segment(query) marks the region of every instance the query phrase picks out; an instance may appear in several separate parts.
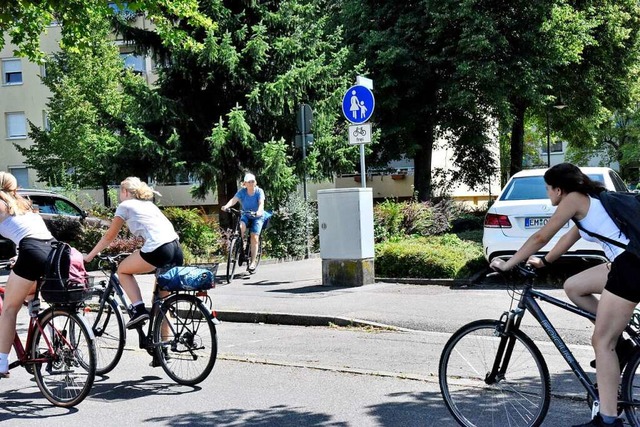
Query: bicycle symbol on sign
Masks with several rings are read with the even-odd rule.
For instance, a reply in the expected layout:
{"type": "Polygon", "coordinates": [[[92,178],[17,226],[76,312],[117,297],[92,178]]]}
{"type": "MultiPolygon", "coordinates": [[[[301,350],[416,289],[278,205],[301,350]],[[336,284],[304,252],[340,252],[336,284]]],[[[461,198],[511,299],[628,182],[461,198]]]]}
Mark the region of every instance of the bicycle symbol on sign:
{"type": "Polygon", "coordinates": [[[366,136],[367,133],[364,127],[359,126],[355,128],[353,132],[353,136],[357,137],[358,136],[366,136]]]}

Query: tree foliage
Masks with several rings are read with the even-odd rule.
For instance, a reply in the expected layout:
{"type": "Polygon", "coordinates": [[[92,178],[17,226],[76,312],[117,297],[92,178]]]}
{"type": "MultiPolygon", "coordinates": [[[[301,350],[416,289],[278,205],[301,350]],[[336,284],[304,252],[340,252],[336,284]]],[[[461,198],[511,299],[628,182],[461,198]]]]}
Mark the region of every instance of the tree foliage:
{"type": "MultiPolygon", "coordinates": [[[[108,1],[76,0],[22,0],[3,2],[0,6],[0,35],[8,34],[11,42],[17,46],[16,53],[42,63],[47,56],[40,50],[40,36],[53,23],[61,25],[62,38],[60,46],[70,52],[79,51],[89,47],[93,40],[91,30],[93,23],[112,18],[114,10],[112,4],[119,10],[124,10],[129,14],[144,12],[154,23],[157,33],[165,46],[187,48],[200,51],[204,46],[178,27],[180,23],[185,22],[209,32],[215,30],[216,24],[199,11],[199,0],[169,0],[165,1],[141,0],[106,2],[108,1]]],[[[0,37],[0,50],[4,45],[4,37],[0,37]]]]}
{"type": "Polygon", "coordinates": [[[185,171],[201,183],[195,195],[204,195],[208,190],[217,189],[221,201],[230,198],[236,191],[238,180],[246,170],[261,175],[268,173],[261,182],[281,196],[295,189],[293,176],[302,174],[302,167],[314,178],[326,177],[335,172],[352,168],[357,149],[348,145],[338,121],[341,95],[354,75],[345,74],[344,66],[347,50],[343,47],[340,29],[328,30],[325,0],[283,0],[275,2],[225,3],[212,2],[203,3],[201,12],[217,25],[217,31],[206,32],[185,22],[180,29],[204,46],[202,50],[163,46],[139,29],[120,25],[119,30],[125,39],[134,41],[140,49],[169,59],[159,70],[158,94],[173,106],[170,114],[166,114],[148,128],[159,142],[173,135],[179,143],[174,155],[182,160],[185,171]],[[309,103],[314,111],[313,129],[315,140],[304,165],[300,161],[300,152],[291,146],[295,132],[295,119],[298,103],[309,103]],[[295,164],[295,170],[282,166],[295,164]]]}
{"type": "Polygon", "coordinates": [[[101,187],[106,191],[107,186],[128,175],[136,175],[146,179],[152,175],[157,164],[166,158],[166,150],[149,137],[140,124],[155,114],[152,94],[142,78],[125,69],[117,47],[108,40],[109,28],[105,21],[97,21],[92,24],[91,45],[80,52],[65,49],[53,56],[46,67],[46,75],[41,78],[52,94],[47,105],[49,129],[42,129],[31,124],[31,134],[35,144],[27,147],[15,146],[25,156],[27,164],[37,170],[39,180],[58,186],[70,184],[87,187],[101,187]]]}

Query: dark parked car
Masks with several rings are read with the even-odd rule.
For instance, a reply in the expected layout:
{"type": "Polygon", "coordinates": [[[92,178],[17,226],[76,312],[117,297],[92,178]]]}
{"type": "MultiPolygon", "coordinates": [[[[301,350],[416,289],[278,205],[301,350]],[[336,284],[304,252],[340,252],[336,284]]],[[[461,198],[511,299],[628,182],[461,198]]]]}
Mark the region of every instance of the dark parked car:
{"type": "MultiPolygon", "coordinates": [[[[71,200],[61,195],[51,191],[32,189],[19,189],[18,192],[22,197],[29,199],[47,224],[51,231],[50,222],[61,217],[71,220],[98,226],[108,226],[108,222],[96,217],[90,217],[84,210],[71,200]]],[[[5,260],[15,255],[15,246],[11,241],[0,235],[0,260],[5,260]]]]}

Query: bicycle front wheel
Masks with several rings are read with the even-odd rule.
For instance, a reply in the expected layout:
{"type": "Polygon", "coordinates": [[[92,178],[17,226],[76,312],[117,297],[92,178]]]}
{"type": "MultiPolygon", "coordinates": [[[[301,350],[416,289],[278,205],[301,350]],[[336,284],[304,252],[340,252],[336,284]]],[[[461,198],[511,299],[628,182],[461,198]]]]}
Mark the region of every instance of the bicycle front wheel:
{"type": "Polygon", "coordinates": [[[57,308],[53,308],[41,313],[39,320],[40,327],[35,330],[31,351],[31,356],[36,362],[33,366],[36,383],[45,397],[54,405],[64,407],[73,407],[82,401],[89,393],[94,381],[95,375],[96,360],[94,344],[87,326],[76,313],[57,308]]]}
{"type": "Polygon", "coordinates": [[[156,353],[155,357],[169,377],[181,385],[193,385],[201,382],[209,375],[215,363],[217,355],[217,336],[211,313],[196,296],[184,294],[176,294],[168,298],[162,305],[154,320],[153,333],[153,341],[156,353]]]}
{"type": "Polygon", "coordinates": [[[233,237],[230,242],[229,247],[227,258],[227,283],[231,283],[232,280],[241,255],[241,247],[242,243],[240,237],[233,237]]]}
{"type": "Polygon", "coordinates": [[[92,293],[89,299],[85,300],[85,306],[82,313],[87,321],[87,324],[91,327],[95,337],[96,359],[96,374],[100,375],[104,375],[111,371],[116,367],[120,360],[126,343],[126,329],[123,315],[119,308],[118,303],[110,296],[105,296],[105,291],[102,289],[96,289],[92,293]]]}
{"type": "MultiPolygon", "coordinates": [[[[444,402],[456,421],[462,426],[539,426],[546,415],[550,401],[550,379],[548,369],[540,352],[531,339],[520,331],[516,331],[506,338],[503,333],[504,323],[497,320],[480,320],[464,326],[453,334],[443,349],[439,364],[439,383],[444,402]],[[498,375],[494,381],[487,380],[487,375],[493,370],[501,340],[513,338],[513,349],[504,375],[498,375]]],[[[503,365],[504,351],[499,365],[503,365]]]]}

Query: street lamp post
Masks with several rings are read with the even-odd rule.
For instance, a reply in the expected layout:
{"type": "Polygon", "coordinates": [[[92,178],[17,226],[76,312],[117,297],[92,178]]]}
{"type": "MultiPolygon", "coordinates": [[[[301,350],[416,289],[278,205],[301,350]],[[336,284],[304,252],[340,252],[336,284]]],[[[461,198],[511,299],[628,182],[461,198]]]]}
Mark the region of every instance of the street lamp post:
{"type": "MultiPolygon", "coordinates": [[[[549,109],[547,109],[546,112],[546,119],[547,153],[547,163],[548,169],[551,165],[550,164],[551,159],[550,152],[550,117],[549,109]]],[[[552,107],[558,110],[562,110],[568,106],[564,104],[561,102],[557,104],[552,107]]]]}

